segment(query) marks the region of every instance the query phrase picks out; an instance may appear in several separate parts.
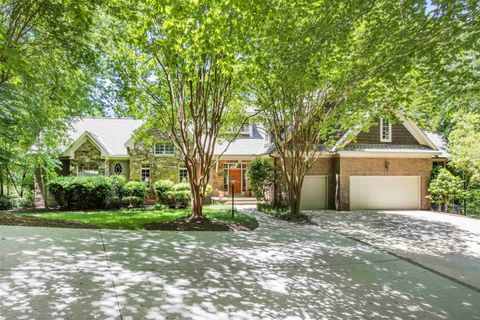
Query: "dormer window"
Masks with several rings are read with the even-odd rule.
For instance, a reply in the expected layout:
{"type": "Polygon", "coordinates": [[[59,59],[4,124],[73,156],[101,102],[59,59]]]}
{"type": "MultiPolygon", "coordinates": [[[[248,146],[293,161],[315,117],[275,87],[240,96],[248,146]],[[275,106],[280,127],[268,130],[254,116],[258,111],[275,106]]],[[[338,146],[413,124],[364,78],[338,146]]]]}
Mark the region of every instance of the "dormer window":
{"type": "Polygon", "coordinates": [[[252,136],[252,133],[253,129],[252,125],[245,125],[242,129],[240,133],[242,134],[240,135],[252,136]]]}
{"type": "Polygon", "coordinates": [[[156,143],[154,147],[154,154],[157,155],[173,155],[174,153],[174,147],[173,143],[164,142],[162,143],[156,143]]]}
{"type": "Polygon", "coordinates": [[[380,141],[383,142],[392,142],[392,127],[390,121],[387,119],[380,118],[380,141]]]}

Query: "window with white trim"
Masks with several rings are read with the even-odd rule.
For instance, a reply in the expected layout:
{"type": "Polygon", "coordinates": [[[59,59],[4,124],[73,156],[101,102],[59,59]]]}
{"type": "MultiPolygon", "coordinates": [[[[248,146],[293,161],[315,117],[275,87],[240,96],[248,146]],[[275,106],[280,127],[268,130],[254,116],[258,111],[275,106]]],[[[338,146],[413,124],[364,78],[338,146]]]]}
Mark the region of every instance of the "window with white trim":
{"type": "Polygon", "coordinates": [[[188,172],[186,168],[184,167],[180,167],[179,170],[179,182],[188,182],[188,172]]]}
{"type": "Polygon", "coordinates": [[[119,175],[123,173],[123,167],[121,163],[117,163],[114,165],[113,172],[115,175],[119,175]]]}
{"type": "Polygon", "coordinates": [[[387,119],[380,118],[380,141],[383,142],[392,142],[392,127],[390,121],[387,119]]]}
{"type": "Polygon", "coordinates": [[[150,165],[148,164],[143,164],[140,173],[140,177],[141,181],[145,182],[145,183],[148,187],[150,184],[150,165]]]}
{"type": "Polygon", "coordinates": [[[243,128],[242,126],[241,135],[246,135],[251,136],[252,134],[252,125],[245,125],[243,128]]]}
{"type": "Polygon", "coordinates": [[[96,164],[88,163],[86,164],[81,164],[79,165],[77,175],[80,176],[94,176],[99,175],[98,165],[96,164]]]}
{"type": "Polygon", "coordinates": [[[165,142],[161,142],[163,143],[156,143],[154,146],[154,154],[157,155],[173,155],[174,153],[174,147],[173,143],[165,142]]]}

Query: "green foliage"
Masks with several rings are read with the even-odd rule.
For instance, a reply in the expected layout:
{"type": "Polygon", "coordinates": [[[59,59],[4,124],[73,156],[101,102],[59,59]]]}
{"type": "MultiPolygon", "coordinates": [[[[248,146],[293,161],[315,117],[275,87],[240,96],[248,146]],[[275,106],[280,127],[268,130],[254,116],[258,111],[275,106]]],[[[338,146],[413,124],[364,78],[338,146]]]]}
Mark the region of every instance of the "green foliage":
{"type": "Polygon", "coordinates": [[[260,200],[266,200],[266,195],[275,182],[275,169],[271,159],[261,158],[260,157],[253,160],[247,173],[249,178],[252,190],[253,196],[260,200]]]}
{"type": "MultiPolygon", "coordinates": [[[[173,207],[187,207],[191,199],[191,194],[190,187],[189,183],[178,183],[176,184],[170,180],[160,180],[155,183],[155,189],[160,203],[173,207]]],[[[211,184],[206,186],[205,196],[210,196],[213,191],[211,184]]]]}
{"type": "Polygon", "coordinates": [[[27,198],[23,197],[20,197],[16,198],[12,198],[11,201],[13,207],[19,209],[32,208],[34,207],[34,203],[33,203],[32,199],[27,198]]]}
{"type": "Polygon", "coordinates": [[[268,215],[282,220],[289,221],[307,221],[311,220],[310,217],[302,214],[297,215],[293,214],[292,214],[291,210],[287,207],[277,205],[273,207],[266,203],[258,203],[257,206],[257,210],[268,215]]]}
{"type": "Polygon", "coordinates": [[[100,176],[81,176],[79,177],[71,176],[59,177],[51,180],[48,184],[48,189],[54,196],[60,207],[68,209],[82,209],[105,208],[108,196],[111,194],[112,188],[112,182],[108,177],[100,176]]]}
{"type": "Polygon", "coordinates": [[[170,192],[175,184],[173,181],[166,179],[168,180],[160,180],[155,183],[154,187],[156,191],[156,193],[160,202],[166,204],[168,200],[168,192],[170,192]]]}
{"type": "Polygon", "coordinates": [[[8,210],[12,208],[12,204],[9,198],[8,198],[4,196],[0,195],[0,210],[8,210]]]}
{"type": "Polygon", "coordinates": [[[143,204],[145,200],[146,194],[146,187],[144,182],[138,181],[130,181],[124,185],[123,196],[122,200],[125,206],[126,205],[139,206],[143,204]]]}
{"type": "Polygon", "coordinates": [[[117,208],[121,207],[123,203],[123,199],[125,191],[124,189],[127,182],[126,178],[122,175],[114,175],[109,177],[112,183],[112,188],[107,200],[107,207],[112,208],[117,208]]]}
{"type": "Polygon", "coordinates": [[[455,176],[449,171],[447,169],[441,168],[438,173],[435,179],[433,179],[430,183],[428,191],[429,191],[429,197],[432,202],[438,205],[445,205],[447,211],[449,204],[454,201],[458,201],[462,200],[464,195],[463,190],[463,185],[462,181],[459,177],[455,176]]]}
{"type": "MultiPolygon", "coordinates": [[[[162,206],[157,208],[145,208],[126,210],[96,211],[84,212],[80,211],[70,212],[56,212],[35,214],[27,213],[21,215],[32,215],[41,218],[46,218],[61,219],[71,221],[77,221],[95,225],[100,228],[121,229],[137,230],[144,229],[144,225],[148,223],[170,221],[188,217],[191,214],[190,209],[169,209],[162,206]]],[[[230,224],[233,223],[243,225],[248,228],[253,229],[258,226],[258,222],[254,216],[235,212],[234,218],[231,217],[231,207],[220,205],[208,205],[204,207],[204,212],[207,218],[230,224]]]]}

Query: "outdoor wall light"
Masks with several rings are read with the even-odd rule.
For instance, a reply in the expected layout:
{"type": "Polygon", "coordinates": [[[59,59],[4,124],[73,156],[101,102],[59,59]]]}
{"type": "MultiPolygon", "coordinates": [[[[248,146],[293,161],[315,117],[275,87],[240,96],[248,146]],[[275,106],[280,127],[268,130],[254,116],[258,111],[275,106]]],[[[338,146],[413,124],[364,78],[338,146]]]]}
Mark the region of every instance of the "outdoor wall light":
{"type": "Polygon", "coordinates": [[[389,170],[390,166],[390,162],[389,161],[385,161],[384,165],[386,170],[389,170]]]}

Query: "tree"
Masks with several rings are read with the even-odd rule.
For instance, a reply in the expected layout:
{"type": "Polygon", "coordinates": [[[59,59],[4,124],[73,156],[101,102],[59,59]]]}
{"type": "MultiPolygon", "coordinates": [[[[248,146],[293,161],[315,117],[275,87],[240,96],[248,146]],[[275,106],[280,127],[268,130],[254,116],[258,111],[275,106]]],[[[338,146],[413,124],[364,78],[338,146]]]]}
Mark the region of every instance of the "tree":
{"type": "Polygon", "coordinates": [[[253,196],[260,200],[268,201],[267,196],[275,182],[275,168],[271,160],[269,159],[259,157],[254,159],[251,163],[247,173],[250,183],[252,190],[253,196]]]}
{"type": "MultiPolygon", "coordinates": [[[[457,115],[456,123],[449,136],[450,161],[449,164],[462,178],[463,182],[463,188],[466,193],[469,190],[472,180],[480,180],[480,114],[472,113],[465,113],[467,114],[457,115]]],[[[467,214],[467,201],[468,197],[464,197],[464,213],[467,214]]]]}
{"type": "MultiPolygon", "coordinates": [[[[222,138],[232,139],[246,121],[245,108],[239,103],[247,55],[249,27],[253,26],[247,13],[250,4],[233,1],[203,1],[197,4],[186,1],[139,1],[125,11],[119,10],[120,21],[133,21],[121,36],[128,42],[120,47],[116,62],[118,71],[122,74],[126,97],[130,104],[130,113],[147,119],[146,127],[157,128],[167,132],[178,150],[187,170],[192,195],[191,202],[193,219],[203,219],[202,207],[211,170],[216,162],[213,156],[217,142],[222,138]]],[[[119,8],[124,8],[124,3],[120,1],[119,8]]]]}
{"type": "MultiPolygon", "coordinates": [[[[84,0],[72,2],[47,0],[1,0],[0,5],[0,175],[1,194],[4,186],[15,189],[19,195],[23,193],[22,182],[26,176],[22,171],[25,167],[26,155],[35,141],[40,149],[44,147],[51,149],[44,154],[49,155],[58,143],[71,118],[89,113],[99,106],[90,98],[95,82],[95,64],[99,48],[92,50],[97,42],[93,36],[94,20],[100,1],[94,0],[84,0]],[[41,133],[42,139],[36,140],[41,133]]],[[[29,165],[36,162],[28,160],[29,165]]]]}
{"type": "Polygon", "coordinates": [[[264,18],[256,47],[251,87],[254,93],[254,104],[262,111],[261,119],[275,146],[286,182],[290,210],[295,215],[300,214],[301,191],[305,174],[327,146],[331,146],[339,137],[337,133],[349,128],[364,124],[379,114],[388,115],[393,111],[401,110],[410,117],[426,99],[420,99],[428,86],[423,84],[435,79],[435,71],[439,71],[450,55],[463,47],[464,41],[457,41],[459,37],[473,31],[479,24],[473,17],[477,8],[468,4],[451,1],[444,2],[427,13],[427,2],[403,2],[393,1],[371,2],[314,2],[266,1],[263,14],[264,18]],[[446,31],[452,38],[444,37],[446,31]]]}
{"type": "Polygon", "coordinates": [[[431,182],[428,189],[429,193],[429,197],[433,203],[437,204],[444,205],[444,211],[448,213],[448,208],[450,203],[454,201],[459,201],[463,198],[464,194],[463,192],[462,181],[459,177],[455,176],[446,169],[441,168],[435,178],[431,182]]]}

